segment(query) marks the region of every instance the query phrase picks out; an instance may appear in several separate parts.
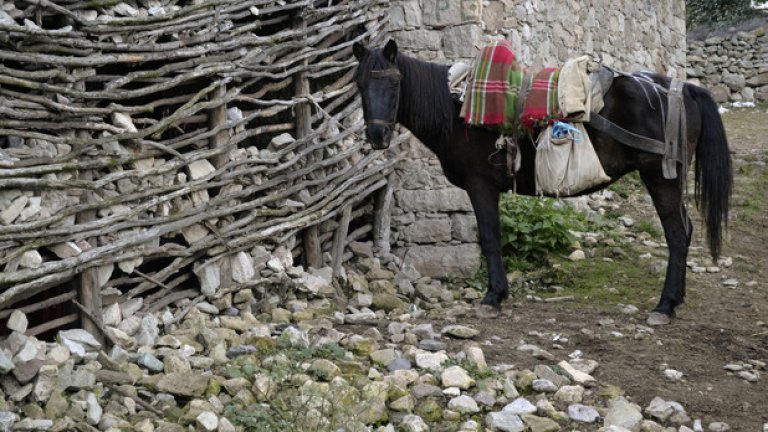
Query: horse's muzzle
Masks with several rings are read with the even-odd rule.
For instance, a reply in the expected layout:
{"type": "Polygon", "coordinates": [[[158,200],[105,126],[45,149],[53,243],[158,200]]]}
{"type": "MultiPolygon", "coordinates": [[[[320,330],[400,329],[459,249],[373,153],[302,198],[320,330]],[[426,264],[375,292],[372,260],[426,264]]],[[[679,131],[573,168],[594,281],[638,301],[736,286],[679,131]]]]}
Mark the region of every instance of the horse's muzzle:
{"type": "Polygon", "coordinates": [[[366,128],[366,138],[374,149],[381,150],[386,149],[389,147],[392,136],[392,128],[388,125],[373,123],[369,123],[366,128]]]}

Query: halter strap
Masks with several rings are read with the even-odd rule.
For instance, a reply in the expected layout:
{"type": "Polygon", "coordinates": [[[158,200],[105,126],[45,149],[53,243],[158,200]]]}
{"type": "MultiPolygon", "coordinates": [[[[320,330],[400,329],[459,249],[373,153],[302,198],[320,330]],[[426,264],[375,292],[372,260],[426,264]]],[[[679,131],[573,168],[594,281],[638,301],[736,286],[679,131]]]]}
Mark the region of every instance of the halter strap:
{"type": "Polygon", "coordinates": [[[385,77],[395,77],[399,79],[401,78],[401,74],[398,68],[392,67],[394,68],[390,68],[381,70],[373,70],[369,71],[370,77],[374,79],[385,77]]]}

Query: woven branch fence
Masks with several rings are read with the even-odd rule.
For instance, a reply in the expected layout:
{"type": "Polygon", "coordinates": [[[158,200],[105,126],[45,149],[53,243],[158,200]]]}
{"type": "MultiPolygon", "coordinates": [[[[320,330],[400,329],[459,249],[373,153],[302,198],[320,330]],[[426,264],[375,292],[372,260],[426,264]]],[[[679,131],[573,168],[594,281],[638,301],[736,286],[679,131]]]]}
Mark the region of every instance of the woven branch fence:
{"type": "Polygon", "coordinates": [[[350,253],[344,251],[346,243],[367,236],[387,248],[387,212],[392,193],[386,179],[397,159],[384,160],[368,150],[359,136],[363,126],[353,77],[355,64],[350,48],[354,42],[380,40],[385,19],[380,0],[287,1],[79,0],[29,0],[2,4],[0,22],[0,319],[8,317],[23,299],[26,313],[65,304],[71,313],[31,327],[27,334],[38,334],[83,319],[84,329],[103,330],[100,313],[103,302],[139,300],[144,311],[156,311],[179,300],[215,298],[247,288],[281,281],[242,269],[265,256],[282,253],[313,267],[331,266],[336,272],[350,253]]]}

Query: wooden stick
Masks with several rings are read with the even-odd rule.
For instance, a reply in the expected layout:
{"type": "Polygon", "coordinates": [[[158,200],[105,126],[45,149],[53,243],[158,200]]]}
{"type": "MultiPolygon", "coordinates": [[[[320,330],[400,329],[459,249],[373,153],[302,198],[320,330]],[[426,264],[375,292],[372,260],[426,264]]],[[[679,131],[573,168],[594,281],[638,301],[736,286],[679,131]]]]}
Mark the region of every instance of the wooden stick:
{"type": "Polygon", "coordinates": [[[72,313],[64,316],[27,329],[24,335],[31,336],[36,336],[40,334],[77,321],[80,318],[78,313],[72,313]]]}
{"type": "Polygon", "coordinates": [[[342,259],[346,243],[347,235],[352,214],[352,207],[348,205],[343,208],[339,225],[334,235],[332,250],[332,268],[334,277],[338,277],[341,272],[342,259]]]}
{"type": "Polygon", "coordinates": [[[5,319],[9,317],[14,310],[19,310],[26,314],[27,314],[48,308],[76,298],[78,293],[75,291],[70,291],[47,299],[43,301],[18,308],[0,311],[0,319],[5,319]]]}

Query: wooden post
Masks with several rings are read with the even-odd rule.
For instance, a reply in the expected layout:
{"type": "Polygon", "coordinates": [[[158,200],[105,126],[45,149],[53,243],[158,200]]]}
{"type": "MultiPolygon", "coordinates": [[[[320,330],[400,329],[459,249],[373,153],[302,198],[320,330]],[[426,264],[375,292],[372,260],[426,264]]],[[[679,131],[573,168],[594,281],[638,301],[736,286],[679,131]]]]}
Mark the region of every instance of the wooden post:
{"type": "MultiPolygon", "coordinates": [[[[208,114],[209,118],[209,127],[213,129],[226,123],[227,119],[227,108],[226,104],[222,104],[211,109],[208,114]]],[[[217,133],[210,138],[210,147],[213,149],[227,146],[228,131],[224,130],[217,133]]],[[[227,151],[213,157],[211,162],[217,170],[222,167],[228,162],[229,158],[227,151]]],[[[226,85],[222,84],[214,90],[211,95],[211,99],[219,99],[225,96],[226,92],[226,85]]]]}
{"type": "Polygon", "coordinates": [[[375,198],[373,230],[374,246],[377,251],[378,256],[382,256],[387,255],[390,251],[391,212],[393,201],[394,190],[389,181],[387,185],[378,192],[375,198]]]}
{"type": "MultiPolygon", "coordinates": [[[[101,287],[98,267],[92,267],[85,270],[76,277],[74,281],[78,294],[79,303],[95,317],[100,320],[103,314],[102,308],[101,287]]],[[[106,340],[100,329],[100,323],[95,323],[87,313],[79,313],[82,328],[94,336],[100,343],[104,344],[106,340]]],[[[97,220],[97,210],[89,210],[81,212],[76,215],[76,224],[83,224],[97,220]]],[[[81,196],[81,203],[93,203],[95,200],[94,196],[95,192],[88,190],[84,190],[81,196]]],[[[41,326],[35,331],[41,332],[46,330],[57,321],[62,321],[56,325],[64,325],[67,317],[63,317],[41,326]]],[[[80,180],[93,180],[94,172],[89,170],[79,172],[80,180]]],[[[78,138],[90,138],[89,133],[83,129],[76,132],[78,138]]],[[[84,80],[74,84],[76,89],[82,91],[86,89],[84,80]]],[[[93,247],[97,246],[97,238],[87,239],[93,247]]]]}
{"type": "Polygon", "coordinates": [[[332,268],[334,277],[338,277],[340,275],[343,262],[344,249],[347,243],[347,238],[349,227],[352,217],[352,209],[351,205],[346,205],[343,209],[339,224],[335,232],[332,247],[332,268]]]}
{"type": "MultiPolygon", "coordinates": [[[[94,317],[102,317],[102,309],[101,286],[99,279],[99,271],[97,266],[86,269],[75,278],[75,284],[77,288],[79,301],[86,310],[90,311],[94,317]]],[[[100,323],[94,322],[86,313],[80,313],[82,328],[90,333],[102,344],[105,342],[105,335],[101,334],[100,323]]],[[[89,210],[77,213],[76,220],[76,224],[84,224],[89,222],[96,221],[96,210],[89,210]]],[[[90,203],[94,201],[93,194],[95,193],[91,191],[84,191],[81,199],[81,203],[90,203]]],[[[93,175],[92,171],[85,171],[80,173],[80,180],[92,180],[93,175]]],[[[46,331],[50,327],[40,326],[39,332],[46,331]]],[[[88,241],[93,242],[92,246],[96,246],[97,238],[93,238],[88,241]]],[[[62,321],[57,325],[63,325],[67,323],[62,321]]],[[[79,135],[84,132],[78,132],[79,135]]]]}
{"type": "MultiPolygon", "coordinates": [[[[319,230],[317,225],[313,225],[303,230],[303,246],[306,266],[309,267],[319,268],[323,266],[321,244],[319,240],[319,230]]],[[[311,107],[308,101],[298,102],[295,108],[296,120],[295,134],[297,139],[303,138],[311,134],[312,130],[311,117],[311,107]]],[[[296,74],[295,83],[295,93],[297,98],[305,98],[310,96],[310,85],[306,71],[302,71],[296,74]]],[[[306,22],[301,22],[299,28],[306,29],[306,22]]],[[[306,60],[302,63],[306,66],[308,64],[306,60]]],[[[310,157],[309,163],[313,163],[310,157]]]]}
{"type": "MultiPolygon", "coordinates": [[[[208,111],[209,122],[209,128],[212,130],[223,125],[227,122],[227,109],[226,102],[211,109],[208,111]]],[[[230,261],[230,256],[226,255],[220,262],[220,282],[219,289],[225,289],[231,287],[233,283],[230,261]]],[[[222,130],[210,137],[209,142],[211,149],[220,149],[227,146],[229,132],[226,130],[222,130]]],[[[225,151],[211,158],[211,162],[217,170],[225,166],[229,161],[229,152],[225,151]]],[[[227,93],[226,84],[222,84],[212,91],[211,98],[215,100],[223,98],[227,93]]],[[[210,229],[215,231],[216,227],[211,224],[206,224],[210,229]]]]}

